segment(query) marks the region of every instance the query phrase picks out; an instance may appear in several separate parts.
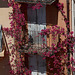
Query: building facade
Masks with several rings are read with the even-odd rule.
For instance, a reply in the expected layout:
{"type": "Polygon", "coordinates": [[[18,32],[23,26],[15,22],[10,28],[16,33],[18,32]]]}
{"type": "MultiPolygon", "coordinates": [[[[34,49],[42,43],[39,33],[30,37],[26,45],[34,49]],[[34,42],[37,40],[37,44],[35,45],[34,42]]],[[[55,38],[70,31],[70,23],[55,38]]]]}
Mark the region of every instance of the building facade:
{"type": "MultiPolygon", "coordinates": [[[[70,0],[52,0],[54,1],[49,0],[51,1],[49,5],[49,3],[45,4],[42,4],[43,7],[39,9],[32,10],[31,6],[34,6],[34,0],[32,4],[32,2],[26,2],[23,0],[15,0],[22,6],[20,7],[21,11],[25,16],[24,15],[26,22],[26,27],[23,27],[23,34],[25,33],[27,36],[24,37],[31,39],[29,42],[30,46],[33,45],[33,47],[38,49],[40,48],[40,44],[42,44],[41,37],[41,36],[35,38],[35,35],[36,37],[38,33],[41,32],[41,29],[45,29],[51,27],[55,25],[58,25],[61,29],[61,27],[65,29],[67,31],[66,25],[64,21],[64,17],[63,16],[56,6],[57,3],[59,2],[64,4],[64,6],[63,10],[65,11],[65,15],[66,15],[69,21],[70,25],[70,30],[74,29],[73,28],[73,24],[72,20],[73,22],[72,16],[73,18],[72,14],[73,16],[72,7],[72,1],[70,0]]],[[[32,75],[54,75],[52,74],[56,71],[55,70],[53,71],[49,71],[48,66],[47,66],[48,64],[48,60],[50,59],[46,58],[44,61],[40,55],[36,55],[30,54],[30,57],[26,57],[28,54],[25,52],[22,53],[22,54],[24,58],[24,62],[28,69],[29,68],[31,71],[32,69],[32,75]]],[[[4,1],[4,5],[3,3],[2,5],[3,1],[0,2],[1,3],[0,10],[0,24],[4,26],[2,27],[10,27],[10,22],[8,18],[9,17],[9,13],[12,9],[13,8],[9,8],[7,5],[7,1],[6,4],[4,1]]],[[[9,57],[10,61],[12,57],[12,56],[10,57],[8,56],[7,58],[6,54],[2,59],[1,57],[1,61],[0,66],[2,65],[2,67],[0,71],[0,73],[1,75],[5,75],[7,72],[7,75],[9,75],[9,71],[7,70],[6,69],[6,68],[10,68],[10,66],[8,67],[9,66],[5,67],[4,64],[5,66],[7,61],[8,63],[8,58],[9,57]]],[[[55,45],[58,41],[58,36],[55,42],[54,40],[53,40],[51,35],[47,36],[43,36],[45,37],[45,41],[46,40],[49,42],[44,42],[49,46],[51,46],[52,43],[55,43],[55,45]]],[[[67,73],[68,71],[66,66],[64,66],[65,70],[64,69],[64,74],[67,75],[67,73]]],[[[62,40],[64,40],[64,37],[61,37],[62,40]]],[[[14,39],[10,38],[11,39],[13,40],[14,39]]],[[[52,63],[51,65],[53,65],[52,63]]]]}

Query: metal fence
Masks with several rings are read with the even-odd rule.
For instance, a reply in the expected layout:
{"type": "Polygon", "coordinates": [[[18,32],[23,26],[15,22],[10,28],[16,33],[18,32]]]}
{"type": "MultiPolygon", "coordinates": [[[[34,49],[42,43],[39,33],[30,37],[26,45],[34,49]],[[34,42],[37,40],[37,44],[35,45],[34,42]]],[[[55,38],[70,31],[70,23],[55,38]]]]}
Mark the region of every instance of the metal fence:
{"type": "Polygon", "coordinates": [[[28,43],[21,47],[23,48],[18,51],[24,52],[22,51],[27,52],[25,53],[32,51],[30,52],[34,51],[41,52],[39,51],[43,52],[41,51],[46,51],[46,46],[47,48],[46,44],[47,46],[47,36],[46,35],[42,35],[42,36],[38,34],[42,31],[31,30],[28,30],[28,43]],[[44,38],[44,41],[41,39],[44,38]]]}
{"type": "Polygon", "coordinates": [[[57,0],[16,0],[14,1],[20,2],[24,2],[31,3],[35,3],[40,2],[46,4],[44,3],[51,4],[55,1],[57,0]]]}

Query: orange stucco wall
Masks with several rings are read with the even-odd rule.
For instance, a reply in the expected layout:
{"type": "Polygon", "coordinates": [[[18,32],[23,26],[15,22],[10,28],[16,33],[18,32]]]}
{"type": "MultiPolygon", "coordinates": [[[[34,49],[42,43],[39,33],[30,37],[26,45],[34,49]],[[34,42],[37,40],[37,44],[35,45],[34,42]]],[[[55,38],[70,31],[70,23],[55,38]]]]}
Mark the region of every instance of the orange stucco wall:
{"type": "MultiPolygon", "coordinates": [[[[49,6],[46,6],[46,16],[47,28],[51,27],[55,25],[58,25],[61,29],[61,27],[65,29],[65,32],[67,32],[66,23],[65,25],[64,18],[59,10],[56,8],[55,4],[54,2],[51,6],[47,5],[49,6]]],[[[67,16],[67,12],[69,12],[69,17],[70,29],[70,31],[72,26],[71,23],[71,0],[69,0],[69,11],[67,11],[67,1],[65,0],[59,0],[59,2],[64,4],[64,6],[63,10],[65,11],[65,15],[67,16]]],[[[51,46],[52,43],[55,43],[55,45],[58,41],[58,39],[54,40],[52,39],[52,35],[49,35],[49,37],[47,37],[47,39],[48,43],[47,41],[48,46],[51,46]],[[49,43],[50,43],[50,44],[49,45],[49,43]]],[[[47,74],[50,75],[54,75],[52,74],[56,72],[55,71],[51,71],[51,73],[48,69],[48,66],[47,69],[47,74]]],[[[64,64],[64,74],[67,75],[67,68],[64,64]]],[[[61,36],[61,39],[64,40],[64,38],[65,37],[61,36]]],[[[53,65],[52,62],[51,65],[53,65]]],[[[48,57],[47,60],[48,62],[48,57]]],[[[49,58],[49,60],[50,60],[50,59],[49,58]]],[[[51,61],[52,61],[52,60],[51,59],[51,61]]],[[[63,60],[62,59],[62,61],[63,61],[63,60]]]]}

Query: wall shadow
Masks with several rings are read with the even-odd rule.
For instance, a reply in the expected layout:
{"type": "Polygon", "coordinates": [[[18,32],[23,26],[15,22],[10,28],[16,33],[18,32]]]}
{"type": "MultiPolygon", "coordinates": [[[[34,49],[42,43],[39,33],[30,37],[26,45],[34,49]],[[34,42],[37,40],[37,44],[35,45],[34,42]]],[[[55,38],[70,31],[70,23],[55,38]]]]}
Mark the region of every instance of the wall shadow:
{"type": "Polygon", "coordinates": [[[9,54],[6,54],[6,51],[4,57],[0,57],[0,75],[13,75],[11,74],[10,74],[9,70],[11,69],[10,65],[8,64],[9,62],[9,54]]]}
{"type": "Polygon", "coordinates": [[[46,5],[46,21],[47,25],[51,26],[59,24],[58,23],[58,8],[54,5],[56,5],[58,1],[55,2],[51,5],[46,5]]]}

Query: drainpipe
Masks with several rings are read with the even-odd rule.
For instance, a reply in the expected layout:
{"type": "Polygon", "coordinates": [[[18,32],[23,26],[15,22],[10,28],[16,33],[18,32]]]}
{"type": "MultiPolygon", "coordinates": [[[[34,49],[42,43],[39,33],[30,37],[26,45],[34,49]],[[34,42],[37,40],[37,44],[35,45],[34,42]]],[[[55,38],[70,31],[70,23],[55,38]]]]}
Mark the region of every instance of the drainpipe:
{"type": "MultiPolygon", "coordinates": [[[[72,23],[72,31],[74,32],[74,16],[75,18],[74,14],[75,10],[74,12],[74,0],[72,0],[72,21],[71,19],[72,23]]],[[[75,60],[75,53],[73,53],[73,57],[75,60]]],[[[75,75],[75,72],[73,72],[73,75],[75,75]]],[[[75,68],[75,66],[72,64],[74,68],[75,68]]],[[[75,47],[74,50],[75,52],[75,47]]],[[[73,34],[74,37],[74,33],[73,34]]]]}
{"type": "MultiPolygon", "coordinates": [[[[74,16],[75,18],[74,13],[74,0],[72,0],[72,7],[71,5],[72,9],[72,21],[71,19],[72,23],[72,31],[74,32],[74,16]]],[[[74,33],[73,34],[74,37],[74,33]]]]}
{"type": "MultiPolygon", "coordinates": [[[[67,49],[68,61],[70,60],[70,46],[71,45],[67,44],[67,49]]],[[[67,19],[69,22],[69,0],[67,0],[67,19]]],[[[69,35],[70,29],[71,28],[67,28],[67,35],[69,35]]],[[[70,73],[70,68],[68,68],[68,75],[70,75],[71,71],[70,73]]],[[[70,64],[70,62],[68,62],[68,67],[70,64]]],[[[69,39],[68,37],[67,39],[69,39]]],[[[68,24],[69,26],[69,23],[68,24]]],[[[67,25],[67,24],[66,23],[66,25],[67,25]]]]}

